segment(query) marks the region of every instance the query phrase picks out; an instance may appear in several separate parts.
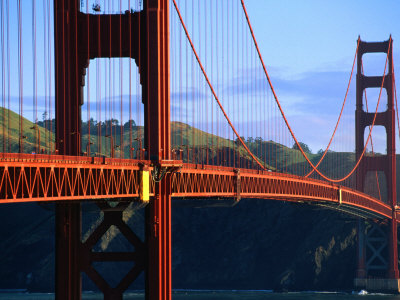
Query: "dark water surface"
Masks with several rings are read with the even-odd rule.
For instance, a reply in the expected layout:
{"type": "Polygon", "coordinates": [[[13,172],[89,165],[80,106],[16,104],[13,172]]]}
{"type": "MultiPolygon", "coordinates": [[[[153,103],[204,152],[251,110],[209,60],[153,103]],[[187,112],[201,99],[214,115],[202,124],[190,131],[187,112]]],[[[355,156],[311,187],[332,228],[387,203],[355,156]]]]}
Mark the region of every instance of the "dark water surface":
{"type": "MultiPolygon", "coordinates": [[[[379,294],[373,293],[364,295],[345,293],[315,292],[300,292],[278,293],[274,293],[267,291],[173,291],[173,300],[182,300],[186,299],[191,300],[248,300],[302,300],[372,300],[400,300],[400,295],[379,294]]],[[[6,293],[0,292],[0,299],[15,300],[54,300],[54,294],[34,293],[6,293]]],[[[144,295],[143,292],[128,292],[124,294],[124,300],[135,300],[144,299],[144,295]]],[[[102,300],[103,298],[100,293],[84,293],[82,299],[89,300],[102,300]]]]}

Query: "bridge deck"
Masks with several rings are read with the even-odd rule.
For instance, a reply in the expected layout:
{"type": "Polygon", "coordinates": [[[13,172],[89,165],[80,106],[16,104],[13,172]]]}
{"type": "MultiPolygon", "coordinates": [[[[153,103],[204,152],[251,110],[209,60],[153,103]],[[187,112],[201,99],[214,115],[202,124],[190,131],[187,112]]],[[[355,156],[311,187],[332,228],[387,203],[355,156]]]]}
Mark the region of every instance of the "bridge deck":
{"type": "MultiPolygon", "coordinates": [[[[132,198],[138,199],[140,190],[139,178],[141,167],[146,166],[152,171],[151,161],[53,155],[7,154],[2,154],[0,158],[0,203],[36,202],[41,201],[63,201],[132,198]]],[[[325,207],[368,218],[392,219],[392,211],[390,206],[368,195],[349,188],[322,181],[282,173],[192,164],[184,164],[180,171],[172,173],[172,196],[178,198],[258,198],[320,205],[325,207]]],[[[150,197],[154,192],[154,181],[150,186],[150,197]]]]}

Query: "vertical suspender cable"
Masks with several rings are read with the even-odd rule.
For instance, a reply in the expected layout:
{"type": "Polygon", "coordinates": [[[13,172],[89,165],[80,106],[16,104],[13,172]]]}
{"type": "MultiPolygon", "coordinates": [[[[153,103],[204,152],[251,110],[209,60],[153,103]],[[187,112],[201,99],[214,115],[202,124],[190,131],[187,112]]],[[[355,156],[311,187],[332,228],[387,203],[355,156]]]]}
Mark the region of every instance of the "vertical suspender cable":
{"type": "MultiPolygon", "coordinates": [[[[267,104],[263,103],[266,101],[261,101],[260,104],[261,105],[263,106],[263,120],[264,118],[263,125],[263,133],[262,140],[263,150],[264,156],[263,154],[264,163],[264,167],[266,170],[267,166],[267,143],[268,127],[268,121],[266,120],[267,116],[267,112],[266,110],[267,104]]],[[[265,94],[265,87],[261,86],[262,92],[261,98],[262,100],[266,99],[267,103],[269,102],[268,95],[265,94]]],[[[258,78],[259,78],[257,75],[256,79],[258,82],[258,78]]]]}
{"type": "Polygon", "coordinates": [[[1,80],[1,86],[2,108],[2,115],[1,119],[2,123],[3,141],[2,153],[6,153],[6,136],[5,129],[6,131],[5,120],[6,109],[5,98],[5,80],[6,82],[5,73],[5,68],[4,41],[4,19],[5,21],[4,12],[4,3],[2,0],[0,6],[1,14],[1,80]]]}
{"type": "MultiPolygon", "coordinates": [[[[247,88],[246,91],[247,97],[247,101],[252,101],[253,97],[254,97],[255,91],[253,88],[253,84],[255,83],[255,76],[256,70],[254,69],[253,60],[253,53],[249,47],[248,46],[248,40],[246,37],[246,47],[245,45],[246,52],[246,56],[248,59],[250,55],[250,64],[249,62],[250,68],[250,83],[247,81],[246,84],[247,88]],[[250,54],[248,54],[249,49],[250,50],[250,54]],[[250,84],[251,84],[250,89],[249,86],[250,84]]],[[[246,109],[247,113],[246,128],[247,136],[250,136],[250,123],[251,117],[250,113],[251,109],[250,110],[250,105],[246,105],[245,109],[246,109]]],[[[249,169],[249,161],[247,158],[245,167],[249,169]]]]}
{"type": "MultiPolygon", "coordinates": [[[[100,60],[96,60],[96,97],[97,99],[96,103],[97,122],[97,152],[99,156],[102,155],[102,146],[101,133],[102,129],[101,106],[102,84],[101,86],[101,67],[100,60]]],[[[99,13],[97,15],[98,31],[97,29],[98,34],[97,39],[98,43],[97,47],[98,51],[98,56],[101,57],[101,29],[100,22],[101,22],[99,13]]]]}
{"type": "Polygon", "coordinates": [[[47,110],[48,106],[48,96],[49,98],[48,91],[48,84],[52,84],[48,82],[48,67],[47,65],[48,61],[48,57],[46,56],[50,55],[47,51],[47,40],[48,36],[47,21],[47,5],[45,0],[43,2],[43,16],[44,32],[43,39],[44,45],[43,43],[44,55],[44,67],[43,71],[44,77],[44,81],[45,103],[45,110],[42,116],[43,116],[44,126],[45,130],[44,131],[45,134],[43,138],[44,138],[44,148],[51,152],[50,145],[48,142],[49,136],[48,138],[48,133],[51,133],[48,128],[48,124],[47,120],[48,116],[47,110]]]}
{"type": "Polygon", "coordinates": [[[32,78],[33,82],[33,122],[34,124],[32,128],[34,130],[35,142],[35,148],[36,146],[35,152],[39,154],[39,149],[40,147],[38,139],[38,134],[39,128],[37,124],[38,119],[37,116],[37,70],[36,47],[36,0],[32,0],[32,52],[33,70],[33,74],[32,78]]]}
{"type": "MultiPolygon", "coordinates": [[[[63,50],[62,48],[63,56],[62,69],[64,74],[63,75],[63,100],[64,98],[63,105],[63,111],[66,111],[66,100],[65,102],[67,90],[66,89],[66,74],[70,72],[67,71],[66,60],[66,51],[65,47],[66,43],[66,39],[65,34],[66,34],[65,23],[65,14],[62,14],[62,25],[63,23],[62,32],[62,45],[64,45],[63,50]]],[[[62,153],[66,154],[66,142],[64,141],[61,143],[61,140],[60,143],[63,149],[62,153]]],[[[67,118],[63,118],[63,127],[65,131],[66,129],[66,122],[67,118]]],[[[63,0],[62,4],[63,10],[65,6],[65,1],[63,0]]],[[[54,10],[58,12],[58,9],[54,10]]]]}
{"type": "MultiPolygon", "coordinates": [[[[241,84],[240,82],[239,90],[241,109],[239,110],[240,114],[240,118],[239,121],[241,124],[241,132],[244,132],[245,124],[244,102],[244,96],[243,92],[244,86],[244,53],[244,37],[243,32],[244,34],[243,25],[243,20],[239,18],[239,7],[237,7],[238,27],[239,30],[240,28],[241,33],[239,37],[243,38],[239,42],[240,46],[241,45],[240,49],[241,55],[241,69],[239,73],[241,84]]],[[[239,154],[238,152],[239,158],[239,168],[241,167],[240,165],[241,161],[240,148],[239,149],[239,154]]],[[[237,6],[240,5],[238,4],[240,3],[236,2],[237,6]]]]}
{"type": "MultiPolygon", "coordinates": [[[[195,129],[196,123],[196,115],[198,114],[195,114],[196,106],[195,107],[196,101],[197,91],[194,89],[196,81],[196,72],[194,72],[194,57],[192,60],[192,74],[194,75],[192,79],[193,95],[194,98],[192,102],[192,113],[193,119],[192,136],[193,143],[192,148],[192,163],[195,163],[195,155],[196,137],[196,133],[195,129]]],[[[194,1],[192,0],[192,22],[193,38],[195,38],[195,34],[194,7],[194,1]]]]}
{"type": "MultiPolygon", "coordinates": [[[[241,124],[241,118],[240,104],[241,98],[240,87],[241,89],[240,82],[241,73],[240,70],[240,36],[241,36],[240,31],[239,10],[237,5],[236,6],[236,15],[237,37],[236,35],[237,41],[237,59],[236,57],[237,65],[237,94],[236,96],[237,102],[236,106],[237,110],[237,118],[238,130],[243,133],[243,130],[241,124]]],[[[238,158],[237,167],[240,168],[240,148],[238,144],[237,147],[237,156],[238,158]]],[[[239,3],[235,1],[237,3],[235,4],[239,3]]]]}
{"type": "Polygon", "coordinates": [[[119,130],[117,128],[115,129],[119,131],[120,136],[119,145],[118,144],[119,158],[123,158],[123,148],[124,150],[123,143],[123,90],[123,74],[122,53],[122,4],[121,0],[119,2],[119,10],[118,8],[119,14],[119,55],[120,53],[119,62],[119,80],[120,86],[119,84],[120,100],[120,111],[119,130]]]}
{"type": "MultiPolygon", "coordinates": [[[[221,22],[221,30],[222,36],[221,38],[222,42],[221,53],[221,57],[222,65],[221,63],[222,75],[222,86],[222,94],[224,99],[227,99],[225,86],[225,35],[225,31],[224,27],[225,23],[224,18],[224,11],[225,13],[224,7],[224,3],[222,0],[221,9],[222,13],[221,22]]],[[[226,126],[222,126],[222,121],[220,126],[226,130],[222,130],[222,133],[224,137],[224,139],[222,143],[222,151],[221,155],[222,165],[225,165],[226,158],[227,138],[226,132],[227,128],[226,126]]],[[[227,63],[226,63],[227,66],[229,64],[227,63]]]]}
{"type": "Polygon", "coordinates": [[[76,92],[75,100],[76,102],[76,116],[73,116],[75,120],[75,126],[76,132],[70,133],[75,135],[76,145],[77,149],[75,149],[76,156],[77,155],[81,155],[81,134],[82,134],[80,126],[81,122],[81,116],[80,111],[81,107],[79,102],[80,86],[81,88],[79,75],[80,73],[79,67],[78,46],[78,14],[75,14],[74,18],[75,28],[75,37],[74,41],[75,45],[74,44],[75,50],[75,72],[76,76],[75,80],[76,92]]]}
{"type": "MultiPolygon", "coordinates": [[[[87,156],[91,156],[91,125],[90,108],[91,110],[90,101],[90,68],[87,68],[87,78],[86,82],[87,92],[87,121],[88,135],[86,148],[87,156]]],[[[90,57],[90,22],[89,7],[88,0],[86,0],[86,10],[87,32],[87,37],[88,35],[87,44],[87,50],[88,48],[87,57],[87,61],[89,61],[90,57]]]]}
{"type": "MultiPolygon", "coordinates": [[[[49,132],[48,137],[49,143],[48,141],[49,149],[50,153],[55,153],[56,148],[55,137],[55,130],[53,130],[53,123],[52,118],[53,114],[52,89],[53,84],[52,83],[52,53],[51,34],[50,28],[51,22],[50,12],[51,8],[50,0],[48,0],[47,3],[47,51],[48,55],[47,59],[48,73],[47,71],[48,77],[48,90],[49,88],[48,95],[49,99],[48,104],[48,114],[49,126],[48,124],[49,132]]],[[[56,43],[56,41],[53,42],[56,43]]]]}
{"type": "MultiPolygon", "coordinates": [[[[215,67],[213,63],[213,57],[214,49],[213,44],[217,44],[218,43],[214,42],[213,36],[214,37],[213,31],[215,27],[214,25],[213,10],[212,2],[210,0],[210,20],[211,28],[210,32],[211,58],[211,67],[212,77],[214,77],[215,78],[214,83],[215,81],[218,87],[218,80],[214,73],[215,67]]],[[[210,101],[210,106],[211,106],[210,110],[211,114],[211,143],[210,148],[211,146],[211,151],[209,151],[209,143],[207,140],[206,147],[207,154],[211,153],[212,156],[213,143],[214,129],[213,122],[214,124],[214,116],[213,101],[210,101]]],[[[207,165],[211,162],[207,161],[207,165]]],[[[209,158],[209,155],[207,155],[207,158],[209,158]]],[[[208,112],[207,115],[208,117],[208,112]]]]}
{"type": "MultiPolygon", "coordinates": [[[[228,14],[229,18],[227,30],[228,38],[231,40],[227,42],[229,46],[227,50],[229,53],[229,66],[232,68],[229,68],[228,74],[230,74],[230,78],[228,80],[233,83],[235,79],[234,72],[234,37],[233,33],[234,29],[234,23],[233,19],[234,15],[233,6],[230,4],[231,10],[228,14]]],[[[235,122],[235,97],[234,88],[233,86],[229,92],[229,105],[228,109],[233,120],[232,122],[235,122]]],[[[235,156],[236,146],[233,132],[230,132],[230,139],[232,142],[232,148],[230,152],[231,156],[229,159],[229,166],[234,167],[235,156]]]]}
{"type": "MultiPolygon", "coordinates": [[[[204,109],[203,113],[204,115],[203,120],[206,120],[204,129],[203,130],[203,151],[202,149],[203,157],[202,162],[208,165],[207,158],[208,145],[209,121],[209,103],[207,100],[208,96],[206,84],[202,84],[204,96],[204,109]]],[[[210,55],[211,50],[212,52],[211,45],[210,47],[210,52],[208,46],[212,44],[207,42],[210,35],[210,22],[211,20],[207,18],[208,13],[212,14],[211,11],[211,6],[208,10],[208,0],[205,0],[204,3],[205,11],[204,9],[205,21],[205,30],[204,34],[205,38],[204,49],[204,53],[205,63],[207,64],[206,69],[210,70],[211,78],[213,78],[212,67],[209,63],[210,55]]]]}
{"type": "MultiPolygon", "coordinates": [[[[190,138],[189,135],[189,97],[188,92],[189,94],[189,86],[188,88],[189,82],[189,61],[188,57],[189,53],[188,49],[188,45],[186,45],[185,49],[186,69],[186,74],[185,78],[186,82],[185,104],[186,110],[186,119],[187,129],[186,136],[187,134],[186,148],[187,146],[186,153],[186,162],[188,163],[190,162],[189,153],[190,138]]],[[[187,5],[188,7],[187,1],[185,1],[185,16],[187,16],[188,15],[187,10],[187,5]]]]}
{"type": "MultiPolygon", "coordinates": [[[[142,151],[141,147],[139,147],[140,143],[138,142],[142,140],[141,129],[138,127],[141,123],[141,115],[140,111],[141,107],[141,102],[140,93],[141,89],[140,84],[140,76],[136,76],[136,112],[135,116],[136,122],[135,120],[136,126],[136,141],[137,141],[136,145],[136,150],[133,155],[137,154],[136,155],[136,159],[140,159],[142,151]]],[[[139,71],[141,67],[140,49],[141,47],[139,44],[138,50],[139,48],[139,71]]],[[[138,11],[142,8],[139,5],[138,1],[136,0],[136,11],[138,11]]],[[[130,124],[132,133],[132,138],[134,141],[133,136],[133,123],[131,120],[130,124]]],[[[132,148],[134,147],[133,144],[133,140],[132,143],[132,148]]],[[[141,23],[139,20],[139,27],[141,23]]]]}
{"type": "Polygon", "coordinates": [[[8,106],[8,110],[7,115],[8,113],[7,119],[8,123],[7,126],[8,130],[7,134],[8,138],[8,152],[11,152],[11,131],[10,112],[11,106],[10,108],[11,99],[10,94],[11,90],[10,71],[10,50],[9,35],[10,37],[9,30],[9,11],[10,13],[9,6],[9,0],[6,0],[6,6],[7,14],[6,12],[7,18],[6,24],[7,30],[7,88],[8,106]]]}
{"type": "Polygon", "coordinates": [[[19,152],[22,153],[24,152],[24,140],[22,140],[26,137],[24,135],[23,124],[23,71],[22,38],[22,15],[21,0],[18,0],[18,48],[19,78],[19,121],[20,119],[19,126],[19,152]]]}
{"type": "MultiPolygon", "coordinates": [[[[227,78],[228,86],[232,76],[231,75],[230,70],[229,66],[232,65],[229,49],[234,47],[230,44],[230,36],[229,32],[230,22],[230,9],[229,0],[227,0],[227,6],[226,10],[227,14],[227,24],[226,28],[227,42],[227,50],[226,48],[227,55],[227,78]]],[[[231,145],[230,141],[231,137],[229,132],[227,132],[227,138],[229,142],[229,147],[226,149],[228,150],[227,157],[227,166],[230,166],[231,162],[231,145]]],[[[231,102],[232,98],[228,88],[227,93],[227,108],[228,112],[230,112],[231,102]]]]}
{"type": "MultiPolygon", "coordinates": [[[[179,31],[179,122],[183,122],[183,70],[183,64],[182,60],[183,60],[182,39],[182,33],[183,32],[179,31]]],[[[183,159],[182,155],[183,143],[183,126],[180,126],[180,132],[179,130],[180,138],[180,144],[178,148],[178,152],[179,156],[178,159],[182,160],[183,159]]],[[[172,17],[171,20],[172,22],[172,17]]]]}
{"type": "MultiPolygon", "coordinates": [[[[171,75],[170,74],[171,80],[170,79],[171,91],[171,95],[173,95],[175,91],[176,85],[176,61],[175,59],[176,51],[173,51],[170,55],[171,75]]],[[[171,151],[174,151],[175,137],[173,133],[174,127],[172,123],[174,122],[175,118],[174,100],[174,97],[171,97],[171,109],[170,114],[171,114],[170,118],[171,126],[171,151]]],[[[170,26],[170,40],[171,48],[176,46],[175,45],[175,36],[173,23],[171,23],[170,26]]],[[[172,157],[174,160],[174,156],[172,153],[172,157]]]]}
{"type": "MultiPolygon", "coordinates": [[[[112,108],[111,103],[113,96],[112,91],[113,93],[113,84],[114,76],[112,76],[113,72],[113,60],[110,55],[108,59],[108,70],[106,67],[105,82],[105,88],[106,86],[105,95],[105,113],[106,133],[106,137],[108,134],[108,138],[106,144],[110,148],[106,147],[106,151],[108,151],[108,155],[113,158],[113,144],[112,119],[112,108]]],[[[109,27],[112,28],[112,23],[111,14],[112,8],[111,8],[110,0],[106,3],[108,4],[108,8],[109,18],[108,16],[109,23],[109,27]]],[[[109,41],[108,50],[110,54],[112,51],[112,42],[111,44],[112,36],[112,29],[109,32],[109,41]]]]}
{"type": "MultiPolygon", "coordinates": [[[[216,132],[216,142],[215,149],[216,161],[215,159],[216,165],[220,165],[219,149],[219,142],[221,135],[220,131],[219,130],[219,114],[217,113],[215,114],[216,132]]],[[[215,40],[220,42],[219,36],[218,15],[219,11],[218,9],[218,5],[220,1],[215,1],[215,36],[215,40]]],[[[219,56],[218,58],[219,53],[219,49],[218,44],[220,44],[217,41],[216,45],[216,53],[215,51],[216,60],[215,58],[216,70],[217,84],[220,88],[222,85],[220,84],[219,71],[219,56]]],[[[214,107],[212,110],[214,111],[214,107]]]]}
{"type": "MultiPolygon", "coordinates": [[[[198,145],[198,149],[199,153],[198,158],[198,163],[204,164],[203,163],[203,143],[204,133],[203,135],[204,127],[204,123],[201,122],[204,120],[204,112],[203,105],[204,101],[203,96],[205,91],[202,84],[201,83],[201,78],[199,70],[198,83],[198,99],[202,99],[199,101],[198,110],[200,112],[198,122],[199,122],[199,126],[200,132],[199,130],[198,145]]],[[[201,55],[202,47],[202,33],[201,29],[207,26],[204,21],[204,24],[200,23],[203,21],[203,15],[200,13],[204,11],[204,20],[206,17],[205,11],[201,10],[201,1],[198,1],[198,13],[199,11],[200,20],[199,24],[203,24],[200,26],[198,26],[198,38],[200,55],[201,55]]],[[[206,52],[204,49],[203,55],[206,62],[206,52]]],[[[207,30],[204,30],[205,34],[206,34],[207,30]]],[[[203,2],[205,1],[207,0],[203,0],[203,2]]],[[[206,44],[205,42],[204,45],[206,44]]]]}
{"type": "MultiPolygon", "coordinates": [[[[129,101],[129,131],[129,159],[133,159],[132,138],[132,58],[132,41],[131,37],[132,33],[131,31],[132,25],[131,27],[132,22],[131,18],[132,14],[129,14],[129,101]]],[[[131,7],[131,0],[128,0],[128,4],[130,10],[131,7]]],[[[135,4],[135,9],[137,12],[136,6],[135,4]]]]}
{"type": "MultiPolygon", "coordinates": [[[[232,98],[233,100],[232,106],[233,114],[233,122],[237,124],[237,117],[239,113],[236,109],[236,105],[238,102],[237,87],[238,89],[238,73],[236,69],[235,71],[234,65],[235,67],[235,47],[238,53],[236,53],[237,57],[236,65],[238,68],[238,59],[239,57],[238,52],[239,46],[237,42],[236,47],[235,46],[235,19],[237,20],[235,16],[234,6],[232,4],[232,19],[231,17],[232,23],[232,28],[231,32],[232,36],[232,72],[234,78],[236,73],[236,93],[234,93],[232,98]]],[[[234,145],[233,158],[233,167],[236,167],[236,158],[238,150],[238,146],[235,141],[234,145]]],[[[232,131],[232,140],[234,140],[235,139],[234,134],[232,131]]],[[[237,21],[236,25],[238,25],[237,21]]]]}

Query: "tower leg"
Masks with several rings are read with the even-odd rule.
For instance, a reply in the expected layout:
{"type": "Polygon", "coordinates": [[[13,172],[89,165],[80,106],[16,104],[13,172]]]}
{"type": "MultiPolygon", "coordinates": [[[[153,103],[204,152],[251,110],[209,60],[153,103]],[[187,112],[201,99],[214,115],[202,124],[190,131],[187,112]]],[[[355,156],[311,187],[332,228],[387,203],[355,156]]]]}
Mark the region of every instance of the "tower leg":
{"type": "Polygon", "coordinates": [[[365,224],[364,220],[360,219],[358,221],[358,231],[357,229],[358,239],[357,255],[358,261],[357,273],[356,277],[361,279],[366,277],[366,251],[365,246],[366,248],[365,237],[365,224]]]}
{"type": "Polygon", "coordinates": [[[148,256],[146,280],[146,299],[151,300],[171,300],[171,207],[170,184],[169,176],[167,176],[158,185],[155,197],[147,207],[147,227],[146,236],[148,248],[148,256]]]}
{"type": "MultiPolygon", "coordinates": [[[[148,157],[154,165],[158,165],[162,168],[161,164],[162,160],[171,160],[170,100],[170,76],[169,47],[169,0],[152,1],[148,0],[144,2],[146,14],[146,51],[144,51],[144,62],[141,66],[146,66],[147,73],[143,85],[143,99],[145,114],[145,141],[148,157]]],[[[146,240],[148,248],[148,258],[146,280],[146,299],[155,300],[171,300],[171,184],[170,173],[155,183],[155,194],[147,209],[147,225],[146,240]]]]}
{"type": "Polygon", "coordinates": [[[73,204],[56,204],[56,254],[56,270],[55,274],[56,288],[56,300],[81,300],[81,275],[79,265],[79,254],[81,234],[81,206],[78,202],[73,204]]]}
{"type": "MultiPolygon", "coordinates": [[[[398,257],[398,251],[397,230],[397,222],[394,216],[391,221],[389,233],[389,259],[388,264],[389,262],[388,271],[388,278],[398,279],[399,278],[398,257]]],[[[395,210],[394,213],[395,215],[395,210]]]]}

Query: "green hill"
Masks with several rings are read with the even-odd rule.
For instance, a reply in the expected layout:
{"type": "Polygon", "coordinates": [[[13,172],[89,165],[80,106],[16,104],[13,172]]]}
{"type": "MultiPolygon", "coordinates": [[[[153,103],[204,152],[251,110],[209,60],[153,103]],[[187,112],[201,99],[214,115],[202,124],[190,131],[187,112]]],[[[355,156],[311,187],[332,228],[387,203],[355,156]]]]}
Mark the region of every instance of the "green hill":
{"type": "MultiPolygon", "coordinates": [[[[25,118],[21,119],[19,115],[12,111],[0,107],[0,140],[2,145],[6,147],[6,152],[16,153],[20,152],[20,140],[23,144],[23,153],[30,153],[35,152],[39,141],[39,134],[40,136],[40,148],[48,151],[48,147],[54,143],[54,135],[48,130],[38,125],[33,123],[25,118]]],[[[3,152],[3,149],[0,145],[0,151],[3,152]]]]}

